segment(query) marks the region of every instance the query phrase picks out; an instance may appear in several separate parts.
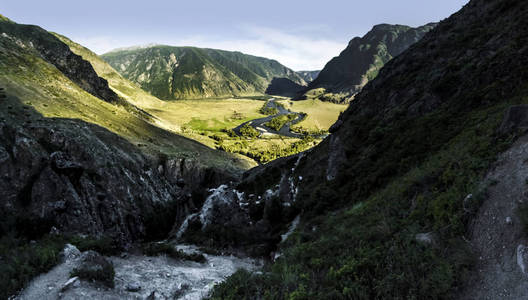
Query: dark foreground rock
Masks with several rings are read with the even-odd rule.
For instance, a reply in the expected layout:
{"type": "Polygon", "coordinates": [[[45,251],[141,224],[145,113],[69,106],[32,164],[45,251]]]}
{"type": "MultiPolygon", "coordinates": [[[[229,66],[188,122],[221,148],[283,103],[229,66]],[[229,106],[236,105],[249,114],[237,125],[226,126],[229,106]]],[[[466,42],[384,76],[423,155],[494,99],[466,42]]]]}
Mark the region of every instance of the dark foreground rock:
{"type": "Polygon", "coordinates": [[[136,239],[145,234],[145,222],[158,206],[167,206],[172,203],[185,200],[180,189],[172,185],[154,168],[149,160],[130,143],[116,135],[98,126],[75,120],[61,120],[57,119],[52,122],[41,122],[24,127],[0,122],[0,208],[5,216],[13,216],[18,232],[36,236],[49,232],[53,225],[61,232],[83,233],[97,236],[104,233],[123,241],[136,239]]]}

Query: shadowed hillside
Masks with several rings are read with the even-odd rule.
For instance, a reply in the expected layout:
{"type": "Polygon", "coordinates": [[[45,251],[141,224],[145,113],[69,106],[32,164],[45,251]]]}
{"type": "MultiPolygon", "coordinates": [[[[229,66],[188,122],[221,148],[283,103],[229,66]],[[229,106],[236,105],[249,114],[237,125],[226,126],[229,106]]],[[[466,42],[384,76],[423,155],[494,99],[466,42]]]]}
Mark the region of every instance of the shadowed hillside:
{"type": "Polygon", "coordinates": [[[424,35],[433,28],[437,24],[430,24],[416,28],[412,28],[408,26],[398,25],[381,24],[376,26],[364,36],[352,39],[345,50],[338,56],[329,61],[323,69],[314,80],[310,83],[305,95],[311,98],[318,98],[324,101],[339,102],[348,102],[371,80],[375,78],[384,64],[401,53],[413,44],[420,40],[424,35]]]}

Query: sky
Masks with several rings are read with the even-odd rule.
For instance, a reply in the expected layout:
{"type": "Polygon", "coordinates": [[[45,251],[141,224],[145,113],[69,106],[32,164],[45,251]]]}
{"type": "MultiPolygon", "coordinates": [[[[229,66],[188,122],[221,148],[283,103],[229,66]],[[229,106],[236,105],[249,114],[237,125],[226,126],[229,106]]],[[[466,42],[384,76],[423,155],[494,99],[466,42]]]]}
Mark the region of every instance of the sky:
{"type": "Polygon", "coordinates": [[[0,3],[0,13],[18,23],[39,25],[45,29],[62,34],[101,55],[116,48],[152,44],[205,47],[236,51],[274,59],[295,70],[319,70],[333,57],[338,55],[353,37],[362,36],[377,24],[383,23],[419,26],[444,19],[460,9],[469,0],[303,0],[207,0],[147,0],[143,1],[101,0],[86,0],[82,1],[68,0],[5,0],[0,3]]]}

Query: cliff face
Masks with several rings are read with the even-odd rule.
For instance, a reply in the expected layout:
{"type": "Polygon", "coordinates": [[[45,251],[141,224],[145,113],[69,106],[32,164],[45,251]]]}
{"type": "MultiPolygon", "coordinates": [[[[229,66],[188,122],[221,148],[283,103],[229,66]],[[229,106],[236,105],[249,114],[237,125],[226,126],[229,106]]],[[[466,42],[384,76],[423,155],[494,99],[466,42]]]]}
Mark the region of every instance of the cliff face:
{"type": "Polygon", "coordinates": [[[345,50],[337,57],[333,58],[323,69],[319,74],[309,85],[308,90],[320,89],[321,88],[328,94],[342,94],[339,101],[346,102],[363,88],[368,82],[376,77],[383,65],[418,41],[437,24],[430,24],[416,28],[400,25],[381,24],[376,26],[364,36],[352,39],[345,50]]]}

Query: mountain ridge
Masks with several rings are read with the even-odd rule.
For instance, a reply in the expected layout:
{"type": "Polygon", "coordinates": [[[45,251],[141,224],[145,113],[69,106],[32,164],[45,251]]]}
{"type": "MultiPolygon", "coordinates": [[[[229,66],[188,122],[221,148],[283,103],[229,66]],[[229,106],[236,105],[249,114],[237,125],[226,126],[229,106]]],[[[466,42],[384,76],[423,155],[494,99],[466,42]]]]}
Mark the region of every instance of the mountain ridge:
{"type": "Polygon", "coordinates": [[[273,78],[279,77],[287,78],[299,84],[306,85],[305,81],[296,73],[274,60],[242,53],[208,48],[188,47],[178,47],[162,45],[140,49],[110,52],[101,56],[105,60],[126,78],[139,85],[145,90],[163,100],[178,99],[193,99],[263,94],[273,78]]]}
{"type": "Polygon", "coordinates": [[[362,37],[356,37],[351,40],[346,47],[340,54],[329,61],[314,80],[309,85],[304,93],[305,97],[319,97],[323,100],[335,102],[349,102],[368,82],[376,77],[383,65],[422,38],[424,34],[436,26],[437,23],[431,23],[415,28],[409,26],[403,25],[380,24],[376,25],[366,34],[362,37]]]}

